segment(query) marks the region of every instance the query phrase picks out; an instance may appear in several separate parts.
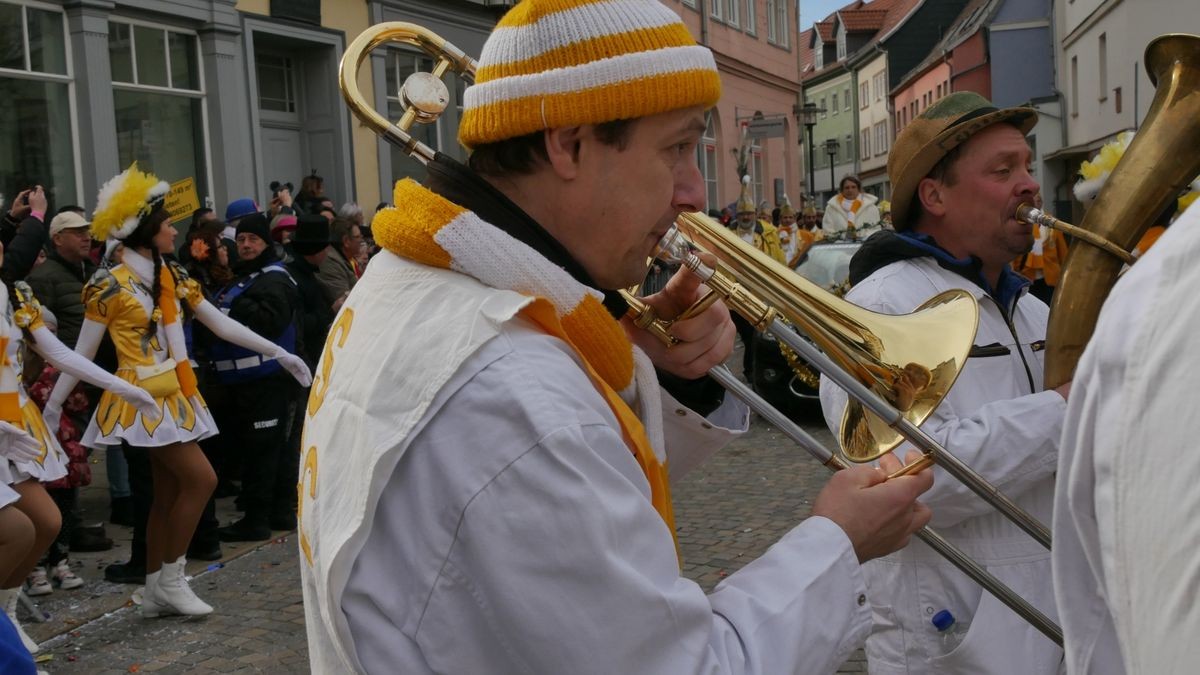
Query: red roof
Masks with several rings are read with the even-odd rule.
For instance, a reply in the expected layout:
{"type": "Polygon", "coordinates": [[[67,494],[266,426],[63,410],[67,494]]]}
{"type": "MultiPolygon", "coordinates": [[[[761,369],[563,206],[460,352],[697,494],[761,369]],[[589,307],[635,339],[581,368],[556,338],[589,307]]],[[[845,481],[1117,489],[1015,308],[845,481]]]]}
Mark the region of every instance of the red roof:
{"type": "Polygon", "coordinates": [[[810,31],[801,34],[802,45],[801,60],[802,67],[801,80],[808,80],[838,66],[839,62],[826,63],[820,71],[813,70],[812,65],[813,57],[811,44],[818,33],[824,43],[833,43],[836,38],[833,30],[836,23],[841,21],[849,33],[874,33],[870,41],[858,50],[859,52],[875,44],[893,29],[919,6],[925,0],[878,0],[868,3],[857,0],[829,15],[824,21],[814,24],[813,30],[818,31],[810,37],[810,31]]]}
{"type": "Polygon", "coordinates": [[[834,42],[835,38],[833,31],[834,20],[832,18],[813,25],[818,33],[822,42],[826,43],[830,43],[834,42]]]}
{"type": "Polygon", "coordinates": [[[884,20],[888,13],[887,9],[874,9],[875,5],[886,0],[879,0],[868,6],[873,9],[866,9],[842,11],[837,15],[848,32],[852,33],[877,31],[883,24],[884,20]]]}

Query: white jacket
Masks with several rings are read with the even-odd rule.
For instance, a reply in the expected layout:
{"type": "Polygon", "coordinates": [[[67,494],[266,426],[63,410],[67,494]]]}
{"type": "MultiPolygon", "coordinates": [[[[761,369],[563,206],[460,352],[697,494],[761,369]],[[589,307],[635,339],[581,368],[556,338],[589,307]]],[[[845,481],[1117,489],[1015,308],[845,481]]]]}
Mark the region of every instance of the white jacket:
{"type": "Polygon", "coordinates": [[[1193,673],[1200,658],[1200,615],[1194,598],[1197,585],[1200,495],[1195,486],[1200,460],[1194,446],[1200,431],[1195,385],[1200,375],[1200,360],[1195,358],[1196,333],[1200,328],[1200,307],[1195,297],[1200,281],[1200,205],[1195,204],[1165,232],[1158,243],[1116,284],[1099,318],[1096,331],[1078,365],[1066,416],[1059,470],[1060,487],[1055,503],[1053,564],[1057,600],[1063,619],[1067,672],[1094,675],[1193,673]]]}
{"type": "MultiPolygon", "coordinates": [[[[850,219],[849,211],[840,204],[842,200],[839,192],[827,203],[822,223],[822,230],[828,234],[838,232],[847,229],[850,219]]],[[[853,217],[856,228],[862,228],[869,225],[878,225],[882,219],[878,207],[878,198],[866,192],[859,194],[862,203],[853,217]]]]}
{"type": "MultiPolygon", "coordinates": [[[[708,595],[681,575],[670,532],[650,502],[649,484],[621,435],[614,414],[584,374],[571,348],[515,316],[525,298],[487,287],[462,274],[425,267],[383,252],[375,258],[342,311],[353,313],[353,326],[344,340],[336,323],[319,370],[329,383],[318,415],[306,429],[306,444],[325,446],[313,500],[303,473],[301,527],[317,565],[301,564],[313,672],[442,673],[767,673],[832,672],[865,637],[871,622],[859,565],[846,535],[828,519],[810,518],[708,595]],[[308,512],[317,507],[337,512],[315,518],[308,512]]],[[[651,440],[665,441],[672,479],[712,453],[748,422],[744,405],[728,402],[706,420],[666,396],[643,396],[641,410],[651,440]]],[[[639,379],[650,362],[639,354],[639,379]]]]}
{"type": "MultiPolygon", "coordinates": [[[[1032,347],[1044,339],[1049,308],[1038,299],[1024,292],[1016,303],[1011,326],[995,300],[976,285],[938,265],[930,256],[885,265],[850,290],[845,299],[868,309],[889,314],[909,313],[938,292],[961,287],[973,293],[980,304],[980,321],[975,346],[1001,345],[1010,351],[1007,355],[970,358],[951,391],[922,428],[1041,522],[1050,523],[1054,492],[1054,472],[1065,401],[1054,391],[1042,391],[1042,353],[1032,347]]],[[[1036,675],[1056,672],[1062,657],[1061,649],[915,538],[906,549],[865,565],[876,630],[866,643],[870,673],[1036,675]],[[970,624],[960,645],[950,652],[930,620],[941,609],[949,609],[960,623],[970,624]]],[[[1050,553],[963,485],[940,469],[935,469],[935,486],[921,498],[933,510],[932,526],[1052,619],[1056,616],[1050,573],[1050,553]]],[[[828,425],[837,432],[847,398],[844,392],[822,377],[821,400],[828,425]]],[[[901,455],[912,448],[905,443],[901,455]]]]}

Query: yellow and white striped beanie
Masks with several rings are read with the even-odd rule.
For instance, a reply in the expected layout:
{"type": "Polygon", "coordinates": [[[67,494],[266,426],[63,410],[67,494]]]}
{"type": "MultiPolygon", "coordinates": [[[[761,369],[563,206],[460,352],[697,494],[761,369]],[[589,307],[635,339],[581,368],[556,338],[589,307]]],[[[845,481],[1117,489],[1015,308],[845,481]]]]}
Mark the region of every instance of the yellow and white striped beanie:
{"type": "Polygon", "coordinates": [[[474,84],[466,89],[458,141],[469,148],[530,134],[541,130],[632,119],[693,106],[713,107],[721,96],[720,78],[710,49],[697,45],[678,15],[657,0],[523,0],[503,17],[483,47],[474,84]]]}

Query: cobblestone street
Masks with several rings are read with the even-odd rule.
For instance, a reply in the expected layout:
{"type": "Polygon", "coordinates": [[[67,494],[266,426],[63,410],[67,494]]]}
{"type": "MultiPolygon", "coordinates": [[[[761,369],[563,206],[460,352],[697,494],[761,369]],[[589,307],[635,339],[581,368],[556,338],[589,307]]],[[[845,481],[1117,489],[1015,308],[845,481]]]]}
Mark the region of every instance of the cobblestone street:
{"type": "MultiPolygon", "coordinates": [[[[292,533],[278,533],[275,539],[256,547],[224,545],[226,556],[222,566],[200,562],[188,564],[197,593],[215,606],[215,614],[203,619],[167,618],[144,622],[129,599],[132,588],[102,581],[103,564],[125,558],[120,549],[101,554],[72,554],[79,574],[89,581],[80,591],[60,591],[37,602],[51,616],[47,623],[25,622],[31,634],[42,643],[41,668],[52,673],[286,673],[307,672],[307,655],[295,541],[292,533]]],[[[751,431],[675,487],[676,516],[687,575],[707,590],[757,556],[809,513],[810,504],[827,478],[827,471],[771,426],[755,417],[751,431]]],[[[831,442],[815,409],[803,425],[824,441],[831,442]]],[[[866,667],[860,652],[838,672],[864,672],[866,667]]],[[[128,549],[128,530],[109,526],[110,534],[128,549]]],[[[234,516],[228,499],[220,501],[223,522],[234,516]]]]}

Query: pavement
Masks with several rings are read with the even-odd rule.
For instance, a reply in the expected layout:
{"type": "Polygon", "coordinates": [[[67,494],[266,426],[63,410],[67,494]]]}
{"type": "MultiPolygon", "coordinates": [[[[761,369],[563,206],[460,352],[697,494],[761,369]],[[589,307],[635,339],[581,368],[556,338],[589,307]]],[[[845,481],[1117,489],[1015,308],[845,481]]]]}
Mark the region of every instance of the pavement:
{"type": "MultiPolygon", "coordinates": [[[[34,623],[28,613],[20,613],[27,631],[41,643],[39,668],[50,673],[114,674],[144,672],[179,673],[308,673],[306,638],[294,533],[276,532],[272,541],[222,546],[225,554],[220,563],[188,562],[195,592],[217,609],[211,616],[195,619],[176,617],[142,620],[130,596],[136,587],[103,581],[103,566],[127,559],[130,529],[107,525],[117,547],[105,553],[72,554],[73,569],[88,582],[81,588],[35,599],[39,610],[49,615],[46,623],[34,623]]],[[[755,558],[807,515],[829,472],[769,424],[754,416],[750,431],[672,488],[685,575],[709,591],[725,577],[755,558]]],[[[108,515],[102,452],[93,463],[94,483],[82,495],[86,523],[108,515]]],[[[796,421],[824,442],[833,443],[816,409],[796,421]]],[[[865,660],[860,650],[837,673],[865,673],[865,660]]],[[[218,500],[218,516],[224,524],[236,517],[231,498],[218,500]]],[[[729,361],[740,364],[740,350],[729,361]]]]}

